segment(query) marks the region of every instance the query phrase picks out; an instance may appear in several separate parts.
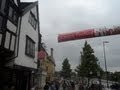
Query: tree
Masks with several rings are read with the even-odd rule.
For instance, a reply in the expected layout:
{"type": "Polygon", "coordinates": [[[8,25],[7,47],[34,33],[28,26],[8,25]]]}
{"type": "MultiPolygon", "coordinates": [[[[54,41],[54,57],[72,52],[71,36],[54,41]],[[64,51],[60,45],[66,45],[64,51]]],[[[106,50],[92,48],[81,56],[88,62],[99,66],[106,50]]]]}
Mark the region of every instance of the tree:
{"type": "Polygon", "coordinates": [[[113,72],[115,73],[111,73],[111,80],[116,82],[120,82],[120,72],[113,72]]]}
{"type": "Polygon", "coordinates": [[[75,80],[77,75],[75,71],[72,71],[71,74],[71,79],[74,80],[75,80]]]}
{"type": "Polygon", "coordinates": [[[69,62],[69,61],[66,57],[66,60],[65,58],[62,64],[61,76],[66,79],[66,78],[70,78],[71,76],[71,70],[72,72],[69,62]]]}
{"type": "Polygon", "coordinates": [[[94,51],[91,47],[90,44],[87,43],[87,40],[84,45],[83,50],[81,53],[81,64],[78,66],[77,67],[75,70],[78,74],[78,76],[83,77],[87,77],[88,79],[88,85],[89,83],[89,79],[93,77],[95,77],[99,74],[98,73],[102,72],[102,70],[98,64],[97,65],[98,58],[94,55],[94,51]]]}

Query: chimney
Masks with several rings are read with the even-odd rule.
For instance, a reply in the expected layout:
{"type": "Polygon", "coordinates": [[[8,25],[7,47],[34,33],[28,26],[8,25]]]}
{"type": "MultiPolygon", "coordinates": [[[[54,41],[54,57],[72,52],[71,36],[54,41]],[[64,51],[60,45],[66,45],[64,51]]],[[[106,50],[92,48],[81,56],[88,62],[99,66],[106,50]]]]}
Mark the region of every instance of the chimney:
{"type": "Polygon", "coordinates": [[[53,48],[51,48],[51,56],[53,59],[53,48]]]}

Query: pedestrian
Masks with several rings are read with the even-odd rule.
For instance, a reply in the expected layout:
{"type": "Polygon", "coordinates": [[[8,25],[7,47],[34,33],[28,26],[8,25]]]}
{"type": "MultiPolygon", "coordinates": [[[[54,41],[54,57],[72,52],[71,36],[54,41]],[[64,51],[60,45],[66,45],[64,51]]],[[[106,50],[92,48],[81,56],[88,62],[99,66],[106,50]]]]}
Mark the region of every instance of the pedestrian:
{"type": "Polygon", "coordinates": [[[34,85],[31,89],[31,90],[35,90],[35,89],[34,85]]]}
{"type": "Polygon", "coordinates": [[[72,90],[70,81],[68,79],[67,84],[67,88],[68,90],[72,90]]]}
{"type": "Polygon", "coordinates": [[[32,90],[36,90],[37,84],[35,82],[31,89],[32,90]]]}
{"type": "Polygon", "coordinates": [[[57,81],[56,80],[55,85],[56,90],[59,90],[60,83],[57,81]]]}
{"type": "Polygon", "coordinates": [[[71,82],[72,90],[75,90],[75,84],[72,80],[71,82]]]}
{"type": "Polygon", "coordinates": [[[50,90],[55,90],[55,82],[53,80],[50,84],[50,90]]]}
{"type": "Polygon", "coordinates": [[[45,87],[44,85],[44,90],[49,90],[49,82],[46,82],[45,87]]]}
{"type": "Polygon", "coordinates": [[[64,79],[62,86],[63,88],[63,90],[66,90],[67,85],[64,79]]]}
{"type": "Polygon", "coordinates": [[[79,86],[79,90],[84,90],[84,87],[82,83],[80,82],[79,86]]]}

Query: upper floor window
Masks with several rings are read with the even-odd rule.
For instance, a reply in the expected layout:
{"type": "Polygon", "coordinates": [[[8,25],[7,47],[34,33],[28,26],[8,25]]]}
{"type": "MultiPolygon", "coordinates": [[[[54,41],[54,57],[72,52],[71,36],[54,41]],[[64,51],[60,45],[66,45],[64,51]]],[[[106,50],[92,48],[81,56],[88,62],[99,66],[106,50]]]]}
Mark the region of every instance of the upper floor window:
{"type": "Polygon", "coordinates": [[[4,17],[0,16],[0,32],[2,32],[2,28],[3,22],[3,18],[4,17]]]}
{"type": "Polygon", "coordinates": [[[29,56],[34,58],[35,56],[35,42],[28,36],[26,36],[26,47],[25,54],[29,56]]]}
{"type": "Polygon", "coordinates": [[[36,30],[37,21],[34,14],[30,11],[30,13],[28,21],[35,30],[36,30]]]}
{"type": "Polygon", "coordinates": [[[2,0],[0,0],[0,8],[1,10],[1,6],[2,0]]]}
{"type": "Polygon", "coordinates": [[[48,66],[46,66],[46,71],[48,71],[48,66]]]}
{"type": "Polygon", "coordinates": [[[5,12],[6,2],[6,0],[0,0],[0,10],[3,14],[5,12]]]}
{"type": "Polygon", "coordinates": [[[11,7],[9,7],[9,16],[12,21],[16,24],[18,23],[18,15],[16,11],[11,7]]]}

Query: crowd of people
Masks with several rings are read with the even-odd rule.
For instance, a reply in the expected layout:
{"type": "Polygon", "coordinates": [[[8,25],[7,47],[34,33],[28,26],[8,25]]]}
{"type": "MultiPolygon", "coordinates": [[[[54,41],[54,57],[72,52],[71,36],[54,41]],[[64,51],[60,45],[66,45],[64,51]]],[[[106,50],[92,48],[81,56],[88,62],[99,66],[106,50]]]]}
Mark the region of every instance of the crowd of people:
{"type": "MultiPolygon", "coordinates": [[[[104,85],[97,83],[93,82],[89,84],[89,86],[86,84],[87,83],[79,80],[78,81],[68,80],[63,79],[65,80],[55,80],[50,82],[46,82],[45,87],[44,85],[44,90],[106,90],[104,85]]],[[[120,84],[115,83],[115,84],[110,85],[109,88],[111,90],[120,90],[120,84]]],[[[33,88],[37,86],[35,84],[34,87],[30,90],[40,90],[38,89],[33,88]]]]}
{"type": "Polygon", "coordinates": [[[46,85],[44,86],[44,90],[59,90],[61,86],[62,88],[62,90],[75,90],[75,82],[71,81],[64,80],[60,81],[62,82],[58,81],[46,82],[46,85]]]}
{"type": "Polygon", "coordinates": [[[44,86],[44,90],[61,90],[60,88],[62,88],[62,90],[70,90],[75,90],[75,85],[76,87],[76,84],[78,89],[76,90],[102,90],[102,86],[99,86],[99,84],[92,84],[88,87],[82,82],[70,80],[61,80],[63,81],[58,81],[46,82],[46,85],[44,86]]]}

